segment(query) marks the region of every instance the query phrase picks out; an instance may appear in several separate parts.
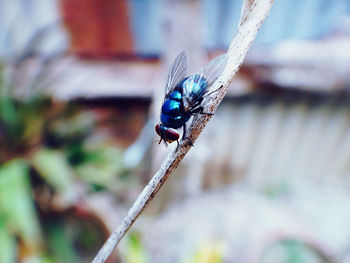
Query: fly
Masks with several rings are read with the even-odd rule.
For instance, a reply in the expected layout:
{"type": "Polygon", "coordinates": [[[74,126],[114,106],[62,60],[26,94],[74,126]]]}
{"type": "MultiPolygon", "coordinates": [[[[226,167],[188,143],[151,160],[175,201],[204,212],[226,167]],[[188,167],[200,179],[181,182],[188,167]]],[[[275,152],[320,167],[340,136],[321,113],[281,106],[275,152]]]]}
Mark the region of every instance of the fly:
{"type": "Polygon", "coordinates": [[[200,70],[198,74],[193,75],[186,77],[188,58],[187,53],[183,51],[176,58],[169,71],[165,89],[165,96],[160,115],[160,123],[156,124],[155,129],[160,138],[159,143],[163,140],[165,144],[174,142],[179,140],[180,135],[177,129],[183,127],[183,134],[182,139],[186,139],[186,124],[189,120],[191,116],[197,113],[203,113],[203,108],[201,104],[204,98],[210,92],[209,88],[221,72],[225,63],[226,56],[222,55],[214,59],[205,67],[200,70]]]}

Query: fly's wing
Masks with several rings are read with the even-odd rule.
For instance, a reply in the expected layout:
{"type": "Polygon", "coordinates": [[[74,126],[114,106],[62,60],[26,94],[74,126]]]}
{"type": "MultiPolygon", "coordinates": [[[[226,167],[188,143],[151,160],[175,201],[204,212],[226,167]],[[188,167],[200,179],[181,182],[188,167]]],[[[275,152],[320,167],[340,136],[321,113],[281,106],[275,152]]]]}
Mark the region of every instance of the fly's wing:
{"type": "Polygon", "coordinates": [[[176,57],[176,58],[171,67],[169,71],[165,89],[165,97],[166,99],[169,95],[175,88],[178,83],[185,78],[187,70],[188,58],[187,52],[183,51],[176,57]]]}
{"type": "Polygon", "coordinates": [[[183,86],[183,99],[184,107],[187,111],[191,107],[197,104],[202,99],[204,95],[210,91],[210,87],[220,74],[223,70],[227,62],[227,58],[226,53],[215,58],[211,61],[197,73],[195,78],[191,78],[190,83],[183,86]],[[197,85],[198,81],[204,77],[205,81],[201,82],[201,85],[197,85]]]}
{"type": "Polygon", "coordinates": [[[217,57],[212,60],[204,67],[199,71],[199,75],[203,76],[207,81],[208,82],[208,86],[209,88],[218,77],[223,70],[225,66],[227,61],[227,57],[226,53],[217,57]]]}

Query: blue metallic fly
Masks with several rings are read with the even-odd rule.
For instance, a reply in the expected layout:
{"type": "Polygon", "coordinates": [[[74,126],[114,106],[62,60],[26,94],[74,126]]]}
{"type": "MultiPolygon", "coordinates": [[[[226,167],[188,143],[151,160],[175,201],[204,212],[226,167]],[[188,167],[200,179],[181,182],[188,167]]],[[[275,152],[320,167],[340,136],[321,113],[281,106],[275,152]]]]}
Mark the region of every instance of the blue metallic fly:
{"type": "Polygon", "coordinates": [[[159,144],[163,140],[166,145],[174,141],[178,142],[180,135],[176,129],[183,127],[183,134],[182,138],[186,139],[186,124],[194,113],[203,113],[203,108],[201,104],[205,96],[211,93],[209,89],[210,85],[214,82],[222,70],[225,64],[225,56],[223,55],[216,58],[209,63],[206,67],[202,68],[198,74],[186,77],[188,57],[186,52],[181,52],[175,60],[170,69],[165,89],[165,97],[162,108],[161,107],[160,123],[155,126],[155,130],[160,137],[159,144]]]}

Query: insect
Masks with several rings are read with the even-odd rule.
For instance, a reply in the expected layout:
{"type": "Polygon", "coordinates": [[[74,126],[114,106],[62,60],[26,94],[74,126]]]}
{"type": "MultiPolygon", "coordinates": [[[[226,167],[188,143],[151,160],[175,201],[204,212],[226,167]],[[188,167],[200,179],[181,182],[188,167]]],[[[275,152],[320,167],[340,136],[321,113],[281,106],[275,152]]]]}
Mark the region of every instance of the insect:
{"type": "Polygon", "coordinates": [[[177,129],[183,127],[183,134],[182,139],[186,139],[186,124],[192,116],[197,113],[204,113],[201,104],[205,96],[211,93],[209,89],[210,86],[215,80],[224,67],[226,59],[226,55],[221,55],[213,60],[205,67],[200,70],[197,74],[186,77],[188,58],[187,53],[183,51],[177,56],[170,69],[165,88],[165,96],[160,115],[160,123],[156,124],[155,129],[156,133],[160,136],[159,145],[163,139],[165,144],[174,142],[179,140],[180,135],[177,129]]]}

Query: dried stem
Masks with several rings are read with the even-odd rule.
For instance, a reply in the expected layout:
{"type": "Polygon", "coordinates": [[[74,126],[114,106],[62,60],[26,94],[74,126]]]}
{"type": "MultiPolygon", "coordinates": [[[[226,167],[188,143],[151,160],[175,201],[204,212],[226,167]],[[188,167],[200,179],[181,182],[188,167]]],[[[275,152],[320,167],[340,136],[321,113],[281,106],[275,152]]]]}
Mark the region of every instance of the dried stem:
{"type": "MultiPolygon", "coordinates": [[[[271,7],[273,0],[245,0],[243,4],[240,24],[236,35],[230,45],[227,54],[227,63],[223,71],[213,85],[212,90],[219,89],[203,102],[204,112],[215,112],[218,106],[224,97],[232,80],[242,63],[248,51],[271,7]]],[[[126,233],[133,223],[153,198],[158,191],[189,150],[191,146],[187,140],[182,140],[178,148],[169,153],[158,172],[154,176],[146,186],[132,206],[118,228],[114,231],[100,250],[92,263],[101,263],[105,261],[122,238],[126,233]]],[[[204,114],[197,114],[188,130],[188,137],[193,143],[202,131],[212,115],[204,114]]]]}

